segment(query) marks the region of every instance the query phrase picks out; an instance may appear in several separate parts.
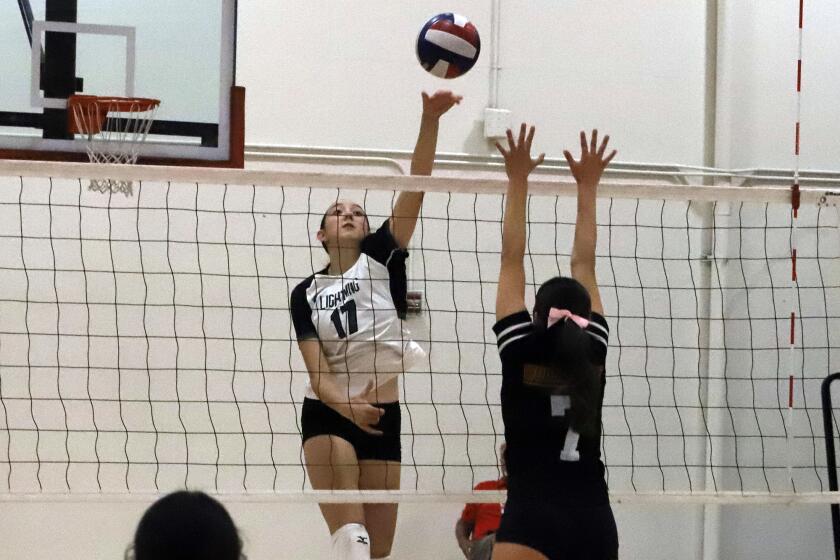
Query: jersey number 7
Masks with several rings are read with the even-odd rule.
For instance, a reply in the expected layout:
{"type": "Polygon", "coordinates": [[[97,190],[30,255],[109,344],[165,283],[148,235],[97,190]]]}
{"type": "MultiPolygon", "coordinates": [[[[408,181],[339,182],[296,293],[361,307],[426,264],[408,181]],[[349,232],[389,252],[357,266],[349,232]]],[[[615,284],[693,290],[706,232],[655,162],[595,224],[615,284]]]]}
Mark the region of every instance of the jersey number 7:
{"type": "MultiPolygon", "coordinates": [[[[564,444],[560,454],[560,461],[573,462],[579,461],[580,457],[577,449],[580,436],[575,430],[569,427],[564,438],[564,444]]],[[[571,406],[571,398],[567,395],[551,395],[551,408],[552,416],[565,416],[567,411],[571,406]]]]}
{"type": "Polygon", "coordinates": [[[345,338],[349,335],[345,330],[342,321],[341,314],[347,314],[347,329],[351,335],[358,331],[358,327],[356,309],[356,305],[354,300],[349,300],[342,306],[334,310],[330,317],[336,329],[339,338],[345,338]]]}

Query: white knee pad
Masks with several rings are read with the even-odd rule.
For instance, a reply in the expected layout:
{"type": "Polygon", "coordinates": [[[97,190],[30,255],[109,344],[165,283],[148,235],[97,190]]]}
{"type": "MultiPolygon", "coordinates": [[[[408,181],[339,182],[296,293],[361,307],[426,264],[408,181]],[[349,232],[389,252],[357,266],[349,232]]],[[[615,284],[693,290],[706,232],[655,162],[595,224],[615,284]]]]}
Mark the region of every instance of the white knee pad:
{"type": "Polygon", "coordinates": [[[333,560],[370,560],[370,539],[367,531],[363,524],[353,523],[340,527],[332,536],[332,556],[333,560]]]}

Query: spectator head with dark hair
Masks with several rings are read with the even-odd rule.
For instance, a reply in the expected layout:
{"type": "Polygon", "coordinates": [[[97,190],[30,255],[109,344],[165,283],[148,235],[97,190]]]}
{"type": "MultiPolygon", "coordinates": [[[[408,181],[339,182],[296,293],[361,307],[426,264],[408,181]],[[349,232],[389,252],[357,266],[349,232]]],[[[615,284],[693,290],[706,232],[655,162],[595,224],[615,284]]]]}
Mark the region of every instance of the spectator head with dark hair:
{"type": "Polygon", "coordinates": [[[133,544],[126,557],[137,560],[242,560],[242,544],[236,527],[230,515],[221,503],[203,492],[187,491],[178,491],[161,498],[146,510],[137,527],[133,544]]]}

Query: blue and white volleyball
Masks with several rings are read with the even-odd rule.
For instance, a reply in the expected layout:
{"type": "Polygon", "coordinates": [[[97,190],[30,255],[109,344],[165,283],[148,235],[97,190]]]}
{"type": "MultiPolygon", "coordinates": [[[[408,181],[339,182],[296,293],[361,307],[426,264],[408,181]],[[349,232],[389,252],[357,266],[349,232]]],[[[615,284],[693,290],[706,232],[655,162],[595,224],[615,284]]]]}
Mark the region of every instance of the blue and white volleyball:
{"type": "Polygon", "coordinates": [[[469,71],[474,65],[478,58],[480,51],[480,38],[476,28],[466,17],[453,13],[441,13],[429,19],[423,27],[418,37],[416,49],[417,57],[424,69],[430,73],[440,78],[449,79],[458,77],[469,71]]]}

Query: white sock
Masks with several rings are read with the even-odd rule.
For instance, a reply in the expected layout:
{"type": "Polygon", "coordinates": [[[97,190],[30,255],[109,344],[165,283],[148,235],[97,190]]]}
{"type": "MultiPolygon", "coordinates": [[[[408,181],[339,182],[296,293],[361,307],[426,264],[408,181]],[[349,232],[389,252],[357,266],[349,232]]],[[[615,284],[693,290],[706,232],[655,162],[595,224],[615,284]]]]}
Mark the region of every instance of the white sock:
{"type": "Polygon", "coordinates": [[[340,527],[332,536],[332,554],[333,560],[370,560],[370,539],[365,526],[357,523],[351,523],[340,527]]]}

